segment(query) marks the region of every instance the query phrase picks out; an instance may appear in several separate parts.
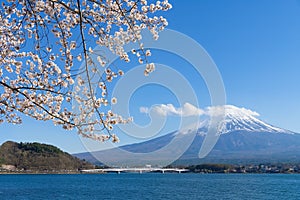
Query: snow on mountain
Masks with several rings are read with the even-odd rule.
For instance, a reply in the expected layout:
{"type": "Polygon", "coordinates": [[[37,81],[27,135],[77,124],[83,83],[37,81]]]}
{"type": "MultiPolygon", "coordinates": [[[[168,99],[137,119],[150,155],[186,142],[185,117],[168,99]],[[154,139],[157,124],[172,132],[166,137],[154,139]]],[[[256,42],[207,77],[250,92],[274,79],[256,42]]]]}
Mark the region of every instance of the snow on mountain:
{"type": "Polygon", "coordinates": [[[259,115],[258,113],[248,109],[242,108],[237,107],[232,105],[226,105],[220,106],[210,107],[206,108],[206,118],[202,119],[197,125],[192,125],[188,128],[181,130],[180,133],[186,133],[196,129],[199,135],[205,135],[209,127],[209,126],[213,126],[217,124],[217,134],[224,134],[236,131],[259,132],[285,133],[290,134],[294,134],[293,132],[280,128],[268,124],[257,118],[259,115]],[[217,123],[211,123],[212,118],[218,119],[217,123]]]}

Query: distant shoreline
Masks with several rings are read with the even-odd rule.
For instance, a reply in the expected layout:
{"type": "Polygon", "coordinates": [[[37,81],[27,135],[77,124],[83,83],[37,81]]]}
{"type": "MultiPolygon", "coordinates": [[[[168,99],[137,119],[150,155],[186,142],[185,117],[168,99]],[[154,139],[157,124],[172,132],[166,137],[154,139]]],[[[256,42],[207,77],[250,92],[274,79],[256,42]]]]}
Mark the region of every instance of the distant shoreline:
{"type": "MultiPolygon", "coordinates": [[[[75,172],[0,172],[0,175],[74,175],[95,174],[118,174],[117,172],[93,172],[89,173],[77,171],[73,171],[75,172]]],[[[263,175],[270,174],[300,174],[299,172],[254,172],[184,172],[179,174],[259,174],[263,175]]],[[[120,174],[178,174],[180,173],[172,172],[167,172],[163,173],[159,172],[144,172],[140,173],[136,172],[121,172],[120,174]]]]}
{"type": "MultiPolygon", "coordinates": [[[[118,174],[116,173],[83,173],[77,172],[79,173],[0,173],[0,177],[2,175],[86,175],[91,174],[89,175],[104,174],[118,174]]],[[[189,172],[187,173],[180,173],[183,174],[199,174],[203,175],[214,174],[226,174],[230,175],[235,174],[246,174],[244,175],[250,174],[248,175],[252,174],[265,175],[269,174],[269,175],[273,174],[288,175],[295,175],[299,174],[300,176],[300,173],[219,173],[215,172],[209,173],[199,173],[189,172]]],[[[142,174],[162,174],[162,173],[154,172],[156,173],[150,172],[152,173],[146,172],[140,173],[142,174]]],[[[133,173],[128,172],[124,173],[120,173],[123,174],[140,174],[138,173],[133,173]]],[[[177,173],[163,173],[165,174],[179,174],[177,173]]]]}
{"type": "Polygon", "coordinates": [[[32,169],[25,170],[16,168],[6,164],[7,169],[0,169],[0,174],[95,174],[118,173],[188,173],[211,174],[300,174],[300,164],[290,163],[264,164],[257,164],[239,165],[227,164],[209,163],[207,164],[203,164],[184,166],[173,166],[171,165],[163,168],[147,166],[146,167],[126,168],[111,168],[107,166],[93,166],[94,168],[86,169],[88,168],[72,169],[53,169],[49,170],[45,169],[44,170],[32,169]]]}

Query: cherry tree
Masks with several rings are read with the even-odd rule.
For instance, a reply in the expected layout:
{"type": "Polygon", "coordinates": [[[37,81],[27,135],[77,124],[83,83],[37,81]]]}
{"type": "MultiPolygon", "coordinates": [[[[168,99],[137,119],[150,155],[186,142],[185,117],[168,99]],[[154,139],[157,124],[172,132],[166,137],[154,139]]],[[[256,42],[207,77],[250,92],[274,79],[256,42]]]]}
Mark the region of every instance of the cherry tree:
{"type": "Polygon", "coordinates": [[[140,62],[146,64],[145,75],[151,73],[155,68],[154,64],[149,62],[150,51],[143,48],[141,30],[148,29],[152,34],[154,40],[158,38],[158,33],[164,29],[168,24],[166,19],[159,15],[171,8],[171,4],[166,0],[149,3],[145,0],[74,0],[68,1],[60,0],[8,0],[2,3],[0,11],[0,123],[6,122],[18,124],[23,122],[21,118],[24,114],[38,120],[52,120],[55,125],[61,125],[65,129],[69,130],[76,128],[80,135],[100,141],[111,140],[116,143],[119,139],[113,132],[114,124],[127,123],[132,119],[125,119],[105,107],[118,102],[116,98],[108,96],[107,85],[115,78],[124,74],[121,68],[112,68],[101,52],[94,52],[92,47],[99,45],[107,48],[125,62],[129,62],[132,57],[140,62]],[[129,53],[124,50],[124,45],[132,42],[138,44],[139,48],[133,50],[129,53]],[[95,80],[93,79],[101,67],[106,71],[97,80],[98,89],[94,89],[95,80]],[[77,113],[72,107],[72,102],[79,104],[77,113]],[[91,59],[96,55],[97,59],[91,59]]]}

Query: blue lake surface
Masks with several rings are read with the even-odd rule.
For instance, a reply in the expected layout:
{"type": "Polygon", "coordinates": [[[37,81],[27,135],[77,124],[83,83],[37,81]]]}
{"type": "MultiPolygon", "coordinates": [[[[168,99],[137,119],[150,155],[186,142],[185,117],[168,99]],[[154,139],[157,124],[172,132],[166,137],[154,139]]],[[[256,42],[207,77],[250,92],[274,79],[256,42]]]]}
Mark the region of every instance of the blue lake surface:
{"type": "Polygon", "coordinates": [[[226,199],[230,200],[253,199],[274,200],[279,199],[296,200],[300,199],[300,174],[159,174],[145,173],[143,174],[89,174],[67,175],[0,175],[0,199],[36,200],[43,199],[78,199],[82,200],[103,199],[176,199],[198,199],[209,200],[226,199]]]}

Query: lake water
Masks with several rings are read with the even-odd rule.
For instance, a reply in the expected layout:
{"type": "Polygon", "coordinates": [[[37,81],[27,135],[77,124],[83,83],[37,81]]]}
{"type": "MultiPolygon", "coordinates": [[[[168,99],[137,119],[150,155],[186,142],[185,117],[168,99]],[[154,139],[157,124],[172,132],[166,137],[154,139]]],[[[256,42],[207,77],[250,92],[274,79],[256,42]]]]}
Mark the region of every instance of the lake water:
{"type": "Polygon", "coordinates": [[[140,200],[145,199],[193,199],[214,200],[220,199],[237,200],[258,199],[269,200],[284,199],[293,200],[300,199],[300,175],[290,174],[198,174],[159,174],[146,173],[142,174],[103,174],[55,175],[0,175],[0,199],[36,200],[43,199],[78,199],[82,200],[103,199],[136,199],[140,200]]]}

